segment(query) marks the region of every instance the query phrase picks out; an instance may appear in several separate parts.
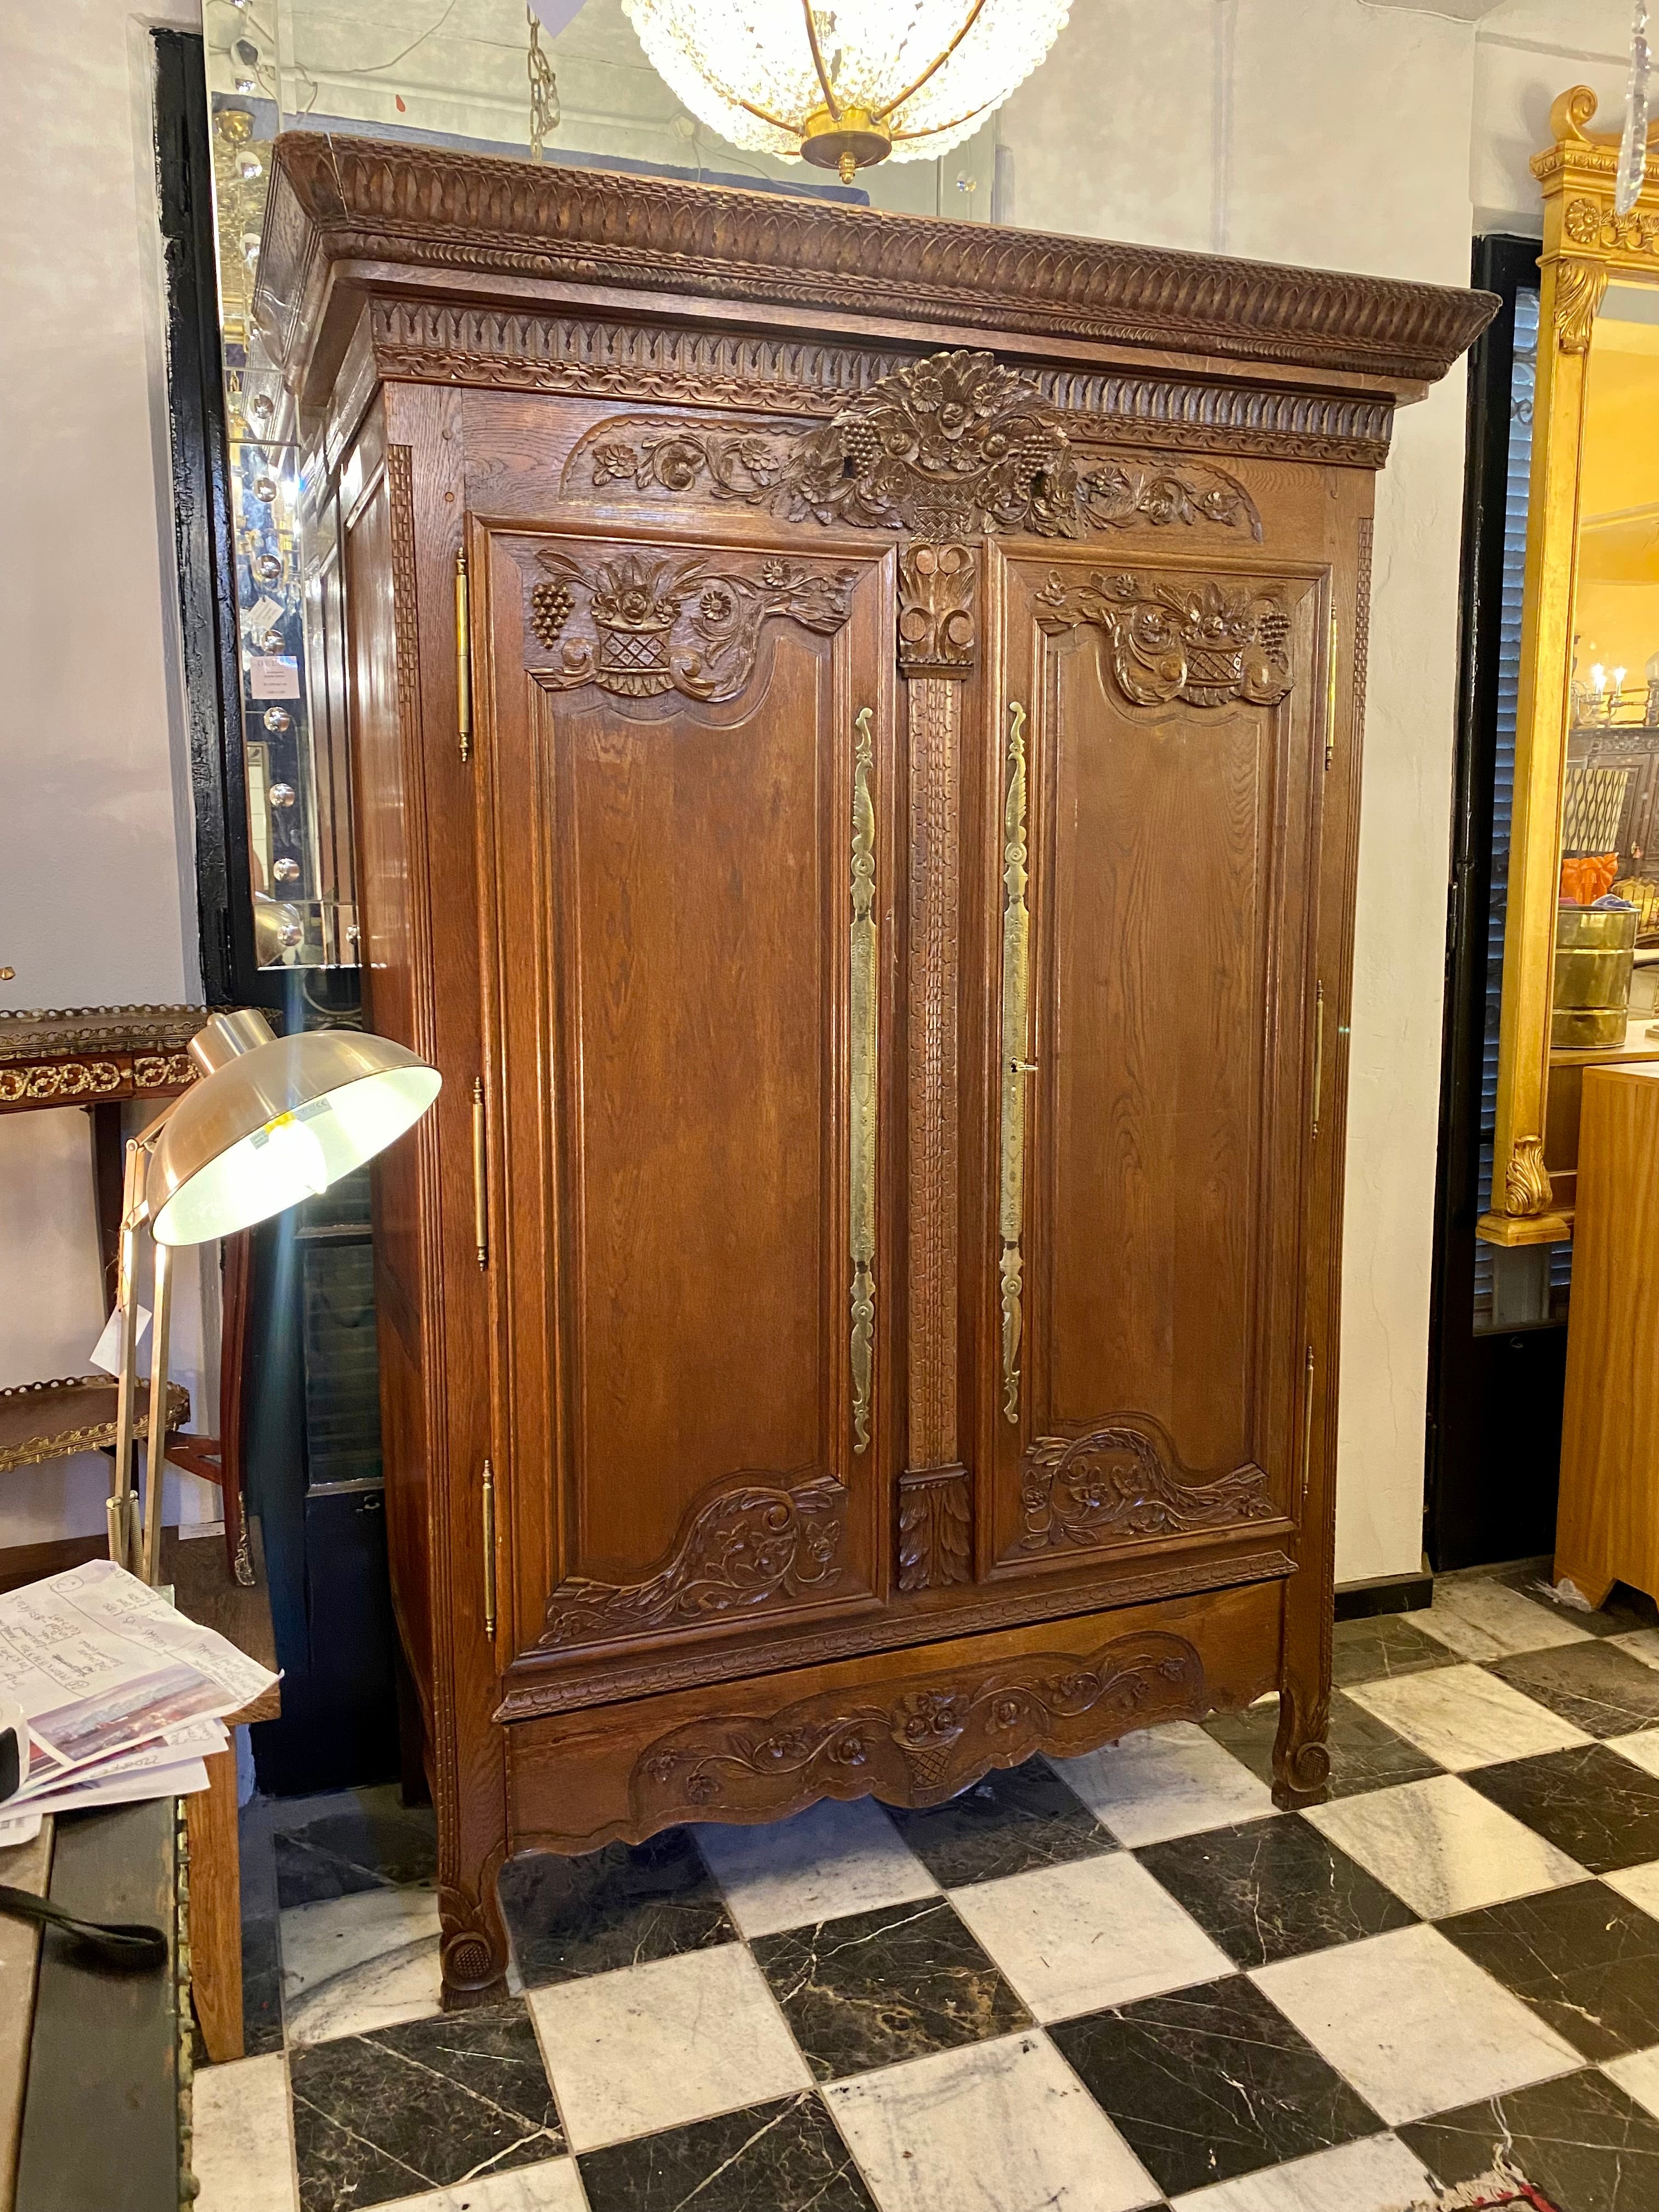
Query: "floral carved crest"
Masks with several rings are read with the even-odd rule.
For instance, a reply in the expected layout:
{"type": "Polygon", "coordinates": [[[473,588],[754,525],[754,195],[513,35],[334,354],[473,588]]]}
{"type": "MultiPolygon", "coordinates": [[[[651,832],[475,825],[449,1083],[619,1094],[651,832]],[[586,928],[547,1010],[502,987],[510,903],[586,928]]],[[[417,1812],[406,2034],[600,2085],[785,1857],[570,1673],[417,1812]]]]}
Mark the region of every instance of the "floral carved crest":
{"type": "Polygon", "coordinates": [[[556,1648],[753,1612],[778,1600],[832,1593],[839,1579],[846,1492],[827,1476],[791,1487],[780,1480],[750,1477],[694,1507],[663,1567],[636,1584],[615,1584],[578,1576],[562,1580],[548,1599],[541,1647],[556,1648]]]}
{"type": "Polygon", "coordinates": [[[821,635],[836,631],[847,620],[854,575],[851,570],[827,572],[774,556],[743,564],[725,557],[655,558],[621,552],[590,570],[562,554],[546,549],[536,556],[541,577],[528,590],[527,627],[544,653],[558,655],[553,671],[535,670],[540,680],[560,690],[591,684],[617,696],[644,699],[676,690],[702,702],[719,702],[738,696],[752,672],[763,627],[771,618],[787,618],[821,635]]]}
{"type": "Polygon", "coordinates": [[[891,372],[817,428],[791,433],[688,417],[623,418],[592,428],[572,452],[565,471],[565,489],[581,494],[624,485],[641,492],[688,493],[763,507],[788,520],[905,531],[931,539],[963,538],[987,531],[1077,538],[1096,530],[1204,525],[1261,538],[1261,518],[1246,489],[1231,476],[1208,463],[1128,458],[1079,469],[1064,420],[1033,383],[984,352],[939,352],[891,372]]]}
{"type": "Polygon", "coordinates": [[[1040,1437],[1027,1453],[1022,1476],[1023,1550],[1037,1551],[1191,1531],[1270,1516],[1273,1511],[1265,1470],[1249,1464],[1204,1485],[1186,1485],[1170,1474],[1153,1441],[1138,1429],[1115,1424],[1081,1436],[1040,1437]]]}
{"type": "Polygon", "coordinates": [[[1100,628],[1109,640],[1111,672],[1126,699],[1139,706],[1163,706],[1176,701],[1199,708],[1218,708],[1237,702],[1276,706],[1291,690],[1289,609],[1277,590],[1207,579],[1098,573],[1084,584],[1069,583],[1055,574],[1034,601],[1038,622],[1050,634],[1087,624],[1100,628]]]}

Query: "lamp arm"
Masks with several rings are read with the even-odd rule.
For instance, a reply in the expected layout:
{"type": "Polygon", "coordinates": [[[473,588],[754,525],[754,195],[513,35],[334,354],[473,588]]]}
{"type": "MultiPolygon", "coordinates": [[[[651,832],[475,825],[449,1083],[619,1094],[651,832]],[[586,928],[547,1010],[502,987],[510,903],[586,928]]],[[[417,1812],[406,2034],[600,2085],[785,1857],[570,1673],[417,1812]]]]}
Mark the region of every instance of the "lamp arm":
{"type": "Polygon", "coordinates": [[[106,1503],[110,1559],[133,1572],[138,1570],[132,1486],[132,1450],[134,1440],[137,1310],[134,1285],[137,1233],[147,1211],[143,1194],[147,1156],[140,1141],[131,1139],[125,1146],[118,1273],[117,1310],[119,1317],[117,1416],[111,1492],[106,1503]]]}
{"type": "Polygon", "coordinates": [[[178,1102],[170,1100],[141,1133],[125,1145],[117,1288],[117,1310],[119,1317],[117,1418],[111,1488],[106,1507],[110,1559],[151,1583],[159,1571],[160,1510],[160,1459],[164,1460],[170,1300],[170,1266],[161,1246],[155,1247],[155,1286],[152,1331],[149,1431],[143,1530],[133,1484],[138,1311],[135,1288],[138,1234],[149,1221],[146,1182],[150,1156],[178,1102]]]}

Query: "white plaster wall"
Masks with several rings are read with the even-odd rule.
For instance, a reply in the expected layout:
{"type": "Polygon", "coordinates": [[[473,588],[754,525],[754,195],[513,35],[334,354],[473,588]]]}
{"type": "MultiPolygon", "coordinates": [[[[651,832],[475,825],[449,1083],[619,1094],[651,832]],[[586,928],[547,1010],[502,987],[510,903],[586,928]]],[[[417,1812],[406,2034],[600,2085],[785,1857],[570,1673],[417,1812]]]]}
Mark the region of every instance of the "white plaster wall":
{"type": "MultiPolygon", "coordinates": [[[[5,435],[0,441],[0,963],[18,970],[0,989],[0,1006],[31,1008],[199,997],[188,788],[185,781],[167,483],[161,271],[155,204],[149,23],[195,21],[191,0],[166,0],[142,17],[118,0],[56,0],[0,9],[0,140],[9,149],[7,191],[0,198],[0,391],[5,394],[5,435]]],[[[84,1370],[102,1319],[86,1116],[68,1110],[0,1117],[0,1384],[84,1370]]],[[[108,1463],[91,1457],[10,1475],[0,1488],[0,1546],[100,1529],[108,1463]]],[[[173,1370],[204,1412],[199,1282],[190,1265],[179,1267],[173,1370]]],[[[187,1519],[201,1513],[205,1486],[179,1477],[187,1519]]]]}
{"type": "MultiPolygon", "coordinates": [[[[1470,252],[1469,150],[1475,62],[1474,26],[1428,13],[1331,0],[1167,0],[1153,11],[1132,0],[1081,0],[1049,64],[1005,109],[1000,134],[1013,155],[1017,223],[1453,283],[1467,283],[1470,252]]],[[[1343,1580],[1414,1571],[1420,1557],[1427,1334],[1457,647],[1457,592],[1463,453],[1463,380],[1460,369],[1423,404],[1401,411],[1378,499],[1352,1036],[1339,1468],[1338,1575],[1343,1580]]]]}
{"type": "Polygon", "coordinates": [[[1591,127],[1612,131],[1622,128],[1631,14],[1627,0],[1504,0],[1482,22],[1477,39],[1474,112],[1471,141],[1471,191],[1477,230],[1540,234],[1542,216],[1529,158],[1549,141],[1549,107],[1559,92],[1577,82],[1588,83],[1599,95],[1599,112],[1591,127]]]}

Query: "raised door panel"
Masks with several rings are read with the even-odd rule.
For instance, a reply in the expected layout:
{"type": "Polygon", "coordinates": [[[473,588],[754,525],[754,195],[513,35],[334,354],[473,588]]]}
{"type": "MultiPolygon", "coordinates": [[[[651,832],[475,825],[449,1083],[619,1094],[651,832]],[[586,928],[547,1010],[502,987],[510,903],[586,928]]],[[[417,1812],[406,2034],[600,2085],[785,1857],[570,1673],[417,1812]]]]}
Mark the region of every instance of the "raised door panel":
{"type": "Polygon", "coordinates": [[[1168,565],[1103,573],[1083,555],[1004,566],[1005,690],[994,735],[994,933],[1001,951],[992,1038],[1002,1048],[989,1099],[1001,1179],[986,1328],[993,1351],[980,1428],[990,1468],[988,1552],[1000,1573],[1076,1568],[1081,1559],[1279,1522],[1294,1508],[1304,1354],[1299,1282],[1315,1034],[1321,1015],[1310,953],[1318,799],[1316,684],[1322,672],[1325,592],[1320,575],[1204,570],[1168,565]]]}
{"type": "Polygon", "coordinates": [[[492,1187],[495,1218],[498,1476],[510,1654],[545,1660],[788,1620],[873,1601],[888,1484],[884,1341],[891,1273],[876,1246],[882,1036],[892,1006],[893,714],[882,642],[890,636],[891,562],[867,548],[852,560],[672,544],[641,547],[513,533],[489,539],[489,710],[479,732],[489,793],[492,1187]]]}

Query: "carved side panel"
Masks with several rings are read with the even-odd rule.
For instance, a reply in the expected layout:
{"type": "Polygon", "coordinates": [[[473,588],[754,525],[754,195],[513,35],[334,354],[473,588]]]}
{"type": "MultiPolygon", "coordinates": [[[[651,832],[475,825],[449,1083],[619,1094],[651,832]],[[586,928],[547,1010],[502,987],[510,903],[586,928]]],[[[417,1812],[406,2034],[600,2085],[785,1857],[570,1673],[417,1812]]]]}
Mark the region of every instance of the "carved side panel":
{"type": "Polygon", "coordinates": [[[900,1487],[899,1586],[909,1592],[965,1581],[971,1576],[971,1504],[968,1474],[959,1463],[957,1388],[958,1204],[958,959],[963,682],[975,653],[976,555],[967,544],[913,542],[901,558],[897,658],[908,681],[910,814],[908,1150],[908,1449],[900,1487]]]}
{"type": "Polygon", "coordinates": [[[1018,1765],[1037,1750],[1079,1753],[1117,1735],[1206,1710],[1205,1669],[1196,1649],[1180,1635],[1144,1630],[1114,1639],[1084,1660],[1059,1654],[1038,1655],[992,1668],[969,1680],[949,1674],[921,1675],[863,1695],[835,1690],[787,1707],[765,1722],[735,1719],[694,1723],[651,1745],[635,1762],[629,1790],[634,1822],[645,1833],[688,1817],[747,1820],[775,1818],[819,1798],[867,1796],[915,1808],[942,1802],[990,1770],[1018,1765]]]}

